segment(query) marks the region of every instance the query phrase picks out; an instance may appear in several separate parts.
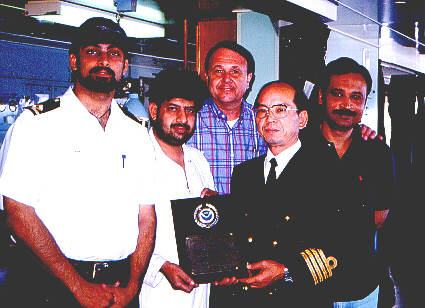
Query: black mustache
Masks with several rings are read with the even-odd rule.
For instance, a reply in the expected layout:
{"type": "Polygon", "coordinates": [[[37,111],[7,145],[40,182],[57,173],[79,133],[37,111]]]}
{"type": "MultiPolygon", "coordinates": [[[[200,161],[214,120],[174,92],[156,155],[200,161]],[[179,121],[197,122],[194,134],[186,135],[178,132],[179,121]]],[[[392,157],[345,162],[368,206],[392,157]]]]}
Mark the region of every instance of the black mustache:
{"type": "Polygon", "coordinates": [[[335,109],[332,113],[332,114],[336,114],[342,116],[353,116],[353,117],[357,115],[357,113],[348,109],[335,109]]]}
{"type": "Polygon", "coordinates": [[[89,72],[89,74],[93,74],[97,73],[101,71],[106,71],[106,72],[114,77],[115,77],[115,73],[114,72],[111,68],[107,67],[96,67],[92,68],[89,72]]]}
{"type": "Polygon", "coordinates": [[[171,127],[182,127],[188,129],[186,130],[190,130],[190,126],[186,124],[172,124],[171,127]]]}

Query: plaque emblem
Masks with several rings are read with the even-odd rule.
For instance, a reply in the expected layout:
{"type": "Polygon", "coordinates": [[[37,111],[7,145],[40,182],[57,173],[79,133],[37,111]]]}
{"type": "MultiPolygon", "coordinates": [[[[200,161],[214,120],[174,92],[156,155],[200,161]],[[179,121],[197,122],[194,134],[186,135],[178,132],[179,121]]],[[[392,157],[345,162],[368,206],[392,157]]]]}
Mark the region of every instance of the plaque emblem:
{"type": "Polygon", "coordinates": [[[198,225],[203,228],[210,228],[214,226],[215,226],[218,221],[219,217],[217,210],[214,206],[208,203],[204,204],[202,204],[197,207],[194,212],[194,219],[197,224],[198,225]]]}

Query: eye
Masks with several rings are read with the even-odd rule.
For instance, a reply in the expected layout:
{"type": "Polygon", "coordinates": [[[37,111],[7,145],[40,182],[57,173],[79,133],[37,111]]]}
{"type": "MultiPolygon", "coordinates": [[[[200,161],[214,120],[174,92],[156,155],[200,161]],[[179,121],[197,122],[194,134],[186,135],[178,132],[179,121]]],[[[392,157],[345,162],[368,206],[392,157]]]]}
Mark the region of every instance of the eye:
{"type": "Polygon", "coordinates": [[[213,70],[213,73],[216,75],[222,75],[224,72],[224,70],[219,68],[217,68],[213,70]]]}
{"type": "Polygon", "coordinates": [[[362,96],[360,95],[354,95],[353,94],[352,99],[357,100],[361,100],[362,98],[362,96]]]}
{"type": "Polygon", "coordinates": [[[88,48],[90,49],[86,49],[85,53],[88,55],[98,55],[99,53],[96,49],[88,48]]]}
{"type": "Polygon", "coordinates": [[[234,76],[238,76],[241,75],[241,71],[237,69],[232,69],[230,73],[234,76]]]}
{"type": "Polygon", "coordinates": [[[195,113],[195,109],[193,108],[187,108],[186,111],[186,113],[192,114],[195,113]]]}
{"type": "Polygon", "coordinates": [[[119,50],[110,50],[109,52],[108,50],[108,55],[112,57],[120,57],[122,56],[122,52],[119,50]]]}
{"type": "Polygon", "coordinates": [[[330,94],[335,97],[342,97],[343,96],[342,93],[338,92],[331,92],[330,94]]]}
{"type": "Polygon", "coordinates": [[[283,105],[278,105],[280,106],[275,106],[274,111],[277,114],[281,114],[286,112],[287,107],[283,105]]]}

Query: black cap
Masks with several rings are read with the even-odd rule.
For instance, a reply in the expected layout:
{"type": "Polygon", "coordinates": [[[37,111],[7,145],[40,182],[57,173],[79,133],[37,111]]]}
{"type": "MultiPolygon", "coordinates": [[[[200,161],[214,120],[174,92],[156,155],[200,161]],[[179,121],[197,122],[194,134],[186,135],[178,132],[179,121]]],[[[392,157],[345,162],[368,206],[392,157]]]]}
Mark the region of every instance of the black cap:
{"type": "Polygon", "coordinates": [[[125,32],[118,23],[116,23],[110,19],[99,17],[95,17],[87,20],[75,31],[69,51],[70,54],[78,55],[79,49],[88,46],[94,46],[100,44],[111,44],[119,48],[124,54],[125,58],[128,58],[128,38],[125,32]]]}

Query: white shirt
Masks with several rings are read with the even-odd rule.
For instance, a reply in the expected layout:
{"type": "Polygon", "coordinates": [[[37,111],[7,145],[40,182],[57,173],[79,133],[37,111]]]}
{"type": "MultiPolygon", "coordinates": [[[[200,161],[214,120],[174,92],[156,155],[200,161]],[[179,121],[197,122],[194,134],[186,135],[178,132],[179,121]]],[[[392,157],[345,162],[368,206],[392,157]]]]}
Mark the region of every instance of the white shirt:
{"type": "Polygon", "coordinates": [[[301,143],[299,139],[294,144],[280,153],[276,156],[275,156],[271,153],[270,149],[267,150],[267,154],[264,163],[264,173],[265,181],[267,181],[267,178],[270,171],[271,166],[270,159],[275,158],[277,162],[277,165],[275,169],[276,171],[276,177],[278,178],[290,160],[296,153],[300,148],[301,147],[301,143]]]}
{"type": "Polygon", "coordinates": [[[152,131],[149,132],[150,136],[155,149],[156,159],[156,182],[161,193],[157,196],[158,200],[155,202],[155,206],[157,217],[157,229],[155,246],[153,255],[146,274],[140,295],[140,307],[146,308],[153,307],[206,308],[209,304],[209,284],[202,284],[197,288],[193,289],[189,294],[179,290],[174,290],[164,275],[159,271],[164,263],[168,261],[171,263],[179,264],[170,200],[199,197],[204,188],[209,188],[214,191],[214,184],[213,179],[208,162],[200,151],[187,145],[183,145],[185,170],[179,165],[166,156],[160,147],[152,131]]]}
{"type": "MultiPolygon", "coordinates": [[[[24,110],[18,117],[15,121],[8,129],[6,133],[2,144],[0,150],[0,176],[1,176],[6,159],[10,143],[11,138],[15,125],[21,125],[16,123],[19,123],[24,122],[28,119],[33,117],[34,115],[31,111],[27,110],[24,110]]],[[[4,196],[0,195],[0,210],[3,210],[3,197],[4,196]]],[[[23,181],[21,186],[25,187],[25,182],[23,181]]]]}
{"type": "Polygon", "coordinates": [[[63,253],[69,258],[90,261],[117,260],[125,258],[136,249],[138,235],[138,216],[140,204],[154,204],[154,152],[146,129],[123,114],[115,101],[112,102],[110,116],[104,131],[95,117],[91,115],[70,89],[61,97],[60,108],[35,116],[15,125],[6,161],[0,181],[0,194],[32,207],[51,233],[63,253]]]}

